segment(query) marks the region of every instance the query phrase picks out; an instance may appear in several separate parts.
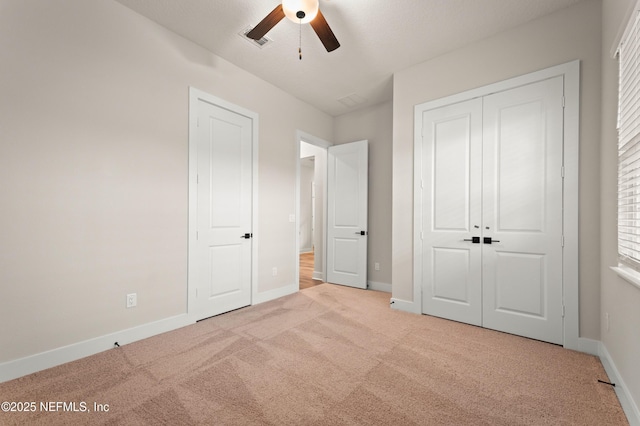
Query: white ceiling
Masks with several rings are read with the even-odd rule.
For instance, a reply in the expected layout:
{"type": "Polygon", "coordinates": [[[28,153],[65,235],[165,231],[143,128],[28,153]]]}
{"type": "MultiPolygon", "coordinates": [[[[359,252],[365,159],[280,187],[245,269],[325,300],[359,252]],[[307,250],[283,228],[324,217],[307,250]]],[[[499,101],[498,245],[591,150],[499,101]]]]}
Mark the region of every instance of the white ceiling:
{"type": "Polygon", "coordinates": [[[247,27],[255,25],[279,4],[279,0],[115,0],[236,65],[334,116],[391,99],[393,73],[576,3],[581,0],[319,0],[322,12],[341,44],[336,51],[328,54],[308,23],[301,27],[285,18],[266,35],[274,42],[260,49],[237,34],[247,27]],[[357,106],[346,106],[338,100],[347,97],[358,100],[357,106]],[[297,59],[301,29],[303,60],[297,59]]]}

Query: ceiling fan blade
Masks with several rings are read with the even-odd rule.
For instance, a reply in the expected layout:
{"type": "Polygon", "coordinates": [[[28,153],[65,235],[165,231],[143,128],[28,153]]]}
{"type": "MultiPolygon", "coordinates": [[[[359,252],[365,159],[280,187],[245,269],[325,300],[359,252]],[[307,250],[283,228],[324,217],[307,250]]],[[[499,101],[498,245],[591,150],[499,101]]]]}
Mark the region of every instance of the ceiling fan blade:
{"type": "Polygon", "coordinates": [[[245,35],[248,37],[255,40],[259,40],[279,22],[285,17],[285,14],[281,3],[275,9],[271,12],[259,23],[249,32],[245,35]]]}
{"type": "Polygon", "coordinates": [[[320,10],[318,10],[318,14],[310,23],[312,27],[320,39],[327,51],[330,52],[341,46],[320,10]]]}

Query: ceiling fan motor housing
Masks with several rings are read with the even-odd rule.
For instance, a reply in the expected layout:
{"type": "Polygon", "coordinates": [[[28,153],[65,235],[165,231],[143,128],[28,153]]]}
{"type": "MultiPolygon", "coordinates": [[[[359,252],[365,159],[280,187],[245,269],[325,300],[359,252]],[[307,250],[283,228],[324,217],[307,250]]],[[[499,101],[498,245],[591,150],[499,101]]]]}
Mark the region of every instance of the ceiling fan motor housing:
{"type": "Polygon", "coordinates": [[[317,15],[319,8],[319,0],[282,0],[282,7],[286,17],[297,23],[307,23],[313,20],[317,15]]]}

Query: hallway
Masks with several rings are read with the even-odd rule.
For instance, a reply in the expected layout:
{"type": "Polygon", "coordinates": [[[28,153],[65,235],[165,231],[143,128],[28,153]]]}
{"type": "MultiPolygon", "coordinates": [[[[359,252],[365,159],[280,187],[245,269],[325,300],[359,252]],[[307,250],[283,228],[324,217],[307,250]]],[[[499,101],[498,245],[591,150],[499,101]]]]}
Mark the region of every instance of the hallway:
{"type": "Polygon", "coordinates": [[[300,277],[299,286],[300,290],[316,286],[323,283],[322,281],[312,279],[314,268],[314,252],[308,252],[306,253],[300,253],[300,277]]]}

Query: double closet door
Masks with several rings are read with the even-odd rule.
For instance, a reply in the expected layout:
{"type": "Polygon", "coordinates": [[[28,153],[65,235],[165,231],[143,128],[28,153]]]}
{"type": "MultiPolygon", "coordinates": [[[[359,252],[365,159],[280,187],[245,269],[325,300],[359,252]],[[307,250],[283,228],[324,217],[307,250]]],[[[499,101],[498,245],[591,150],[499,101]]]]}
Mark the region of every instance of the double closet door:
{"type": "Polygon", "coordinates": [[[563,148],[563,77],[556,77],[509,90],[427,111],[422,114],[422,304],[424,313],[558,344],[563,344],[562,264],[563,148]]]}

